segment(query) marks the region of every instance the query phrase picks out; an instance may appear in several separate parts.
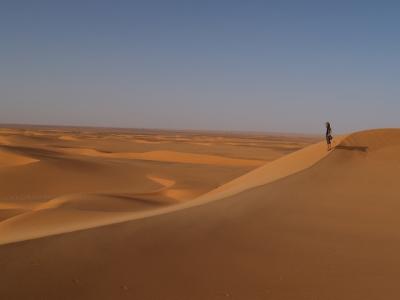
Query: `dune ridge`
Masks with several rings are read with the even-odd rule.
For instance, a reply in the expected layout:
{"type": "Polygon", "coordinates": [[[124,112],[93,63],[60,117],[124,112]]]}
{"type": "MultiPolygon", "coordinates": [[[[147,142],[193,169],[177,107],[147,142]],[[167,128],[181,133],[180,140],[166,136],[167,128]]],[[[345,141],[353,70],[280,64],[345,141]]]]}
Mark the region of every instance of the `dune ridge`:
{"type": "Polygon", "coordinates": [[[157,193],[161,193],[165,195],[167,197],[174,200],[181,201],[182,199],[186,199],[192,196],[194,192],[190,190],[173,188],[176,183],[176,181],[171,179],[163,178],[156,176],[152,175],[148,175],[147,178],[163,186],[158,190],[154,192],[157,193]]]}
{"type": "MultiPolygon", "coordinates": [[[[86,229],[150,217],[200,205],[225,198],[262,185],[265,185],[285,177],[295,174],[312,166],[331,153],[326,151],[326,146],[324,142],[320,142],[278,159],[258,168],[199,197],[187,202],[140,212],[109,212],[106,214],[93,214],[90,220],[86,219],[82,221],[82,219],[62,226],[35,226],[35,221],[30,224],[26,221],[31,217],[36,220],[40,220],[34,212],[29,212],[22,216],[17,216],[7,220],[0,222],[0,245],[21,241],[86,229]],[[18,220],[23,220],[23,222],[31,226],[18,226],[18,220]]],[[[60,199],[54,199],[47,203],[42,205],[40,211],[42,215],[42,208],[49,209],[57,208],[60,204],[65,202],[65,196],[60,199]]],[[[107,153],[102,153],[92,149],[79,150],[79,154],[88,155],[103,155],[107,156],[107,153]]],[[[168,190],[167,195],[178,197],[186,191],[174,190],[168,190]]],[[[169,181],[167,182],[163,179],[163,186],[170,187],[173,183],[169,181]]],[[[340,143],[343,137],[338,137],[335,142],[340,143]]],[[[160,178],[154,177],[152,178],[160,183],[160,178]]],[[[164,158],[165,152],[161,151],[164,158]]],[[[120,153],[116,155],[120,158],[120,153]]]]}
{"type": "Polygon", "coordinates": [[[173,180],[167,179],[152,175],[149,175],[146,177],[153,181],[163,186],[161,190],[170,188],[171,187],[177,183],[173,180]]]}
{"type": "Polygon", "coordinates": [[[39,161],[40,160],[35,159],[22,155],[17,154],[0,149],[0,167],[3,167],[20,166],[35,163],[39,161]]]}
{"type": "Polygon", "coordinates": [[[386,129],[372,129],[353,133],[347,137],[338,145],[340,150],[341,146],[342,148],[346,149],[346,147],[350,150],[368,151],[372,151],[381,150],[388,147],[395,147],[400,145],[400,133],[399,129],[393,128],[388,128],[386,129]]]}

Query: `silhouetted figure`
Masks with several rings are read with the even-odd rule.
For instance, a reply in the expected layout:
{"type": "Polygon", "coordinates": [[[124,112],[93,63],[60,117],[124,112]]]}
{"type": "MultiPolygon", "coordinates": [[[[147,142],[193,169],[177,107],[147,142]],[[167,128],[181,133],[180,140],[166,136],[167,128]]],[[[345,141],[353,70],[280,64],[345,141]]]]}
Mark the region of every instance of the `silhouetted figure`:
{"type": "Polygon", "coordinates": [[[329,122],[326,122],[326,134],[327,150],[330,151],[331,149],[331,142],[333,138],[332,135],[332,130],[331,126],[329,122]]]}

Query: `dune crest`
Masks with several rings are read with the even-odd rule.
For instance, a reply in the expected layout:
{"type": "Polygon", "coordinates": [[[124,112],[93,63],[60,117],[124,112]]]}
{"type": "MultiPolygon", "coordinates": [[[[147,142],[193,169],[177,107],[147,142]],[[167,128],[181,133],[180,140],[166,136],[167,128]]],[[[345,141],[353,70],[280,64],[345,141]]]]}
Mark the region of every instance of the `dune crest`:
{"type": "MultiPolygon", "coordinates": [[[[297,173],[312,166],[331,153],[327,151],[325,142],[321,142],[314,145],[309,146],[303,149],[285,156],[277,160],[273,161],[223,185],[198,198],[197,201],[210,201],[228,197],[253,188],[263,185],[268,184],[280,179],[297,173]]],[[[335,142],[339,144],[343,141],[343,137],[336,137],[335,142]]]]}
{"type": "Polygon", "coordinates": [[[381,150],[387,148],[400,147],[400,129],[388,129],[373,129],[354,133],[350,135],[346,138],[338,145],[338,149],[345,149],[364,152],[369,151],[374,151],[381,150]]]}
{"type": "Polygon", "coordinates": [[[0,149],[0,167],[3,167],[20,166],[35,163],[39,161],[40,160],[35,159],[25,156],[6,151],[0,149]]]}
{"type": "Polygon", "coordinates": [[[191,190],[185,189],[173,188],[176,183],[174,180],[163,178],[156,176],[148,175],[147,178],[162,185],[163,187],[155,192],[161,193],[167,197],[174,200],[180,201],[186,199],[193,198],[194,192],[191,190]]]}
{"type": "Polygon", "coordinates": [[[157,176],[149,175],[146,177],[153,181],[163,186],[163,188],[167,188],[172,187],[175,183],[175,181],[173,180],[168,179],[159,177],[157,176]]]}

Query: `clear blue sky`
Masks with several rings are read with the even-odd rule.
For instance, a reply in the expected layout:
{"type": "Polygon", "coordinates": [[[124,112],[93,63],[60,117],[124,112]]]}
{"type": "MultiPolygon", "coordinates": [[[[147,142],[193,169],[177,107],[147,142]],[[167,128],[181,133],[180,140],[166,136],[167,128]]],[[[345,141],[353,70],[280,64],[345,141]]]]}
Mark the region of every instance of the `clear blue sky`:
{"type": "Polygon", "coordinates": [[[315,133],[320,131],[325,121],[331,120],[336,131],[344,132],[373,127],[400,127],[400,5],[398,1],[250,1],[221,0],[105,1],[46,1],[15,0],[0,2],[0,123],[23,123],[162,128],[173,128],[305,132],[315,133]]]}

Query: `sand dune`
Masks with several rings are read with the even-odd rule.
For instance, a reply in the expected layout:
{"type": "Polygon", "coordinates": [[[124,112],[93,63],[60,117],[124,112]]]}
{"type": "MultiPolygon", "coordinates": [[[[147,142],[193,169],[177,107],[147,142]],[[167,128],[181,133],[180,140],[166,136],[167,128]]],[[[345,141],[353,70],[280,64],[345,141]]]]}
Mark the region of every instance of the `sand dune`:
{"type": "Polygon", "coordinates": [[[135,139],[134,142],[140,144],[159,144],[164,143],[166,142],[160,141],[149,141],[147,140],[135,139]]]}
{"type": "Polygon", "coordinates": [[[7,167],[0,167],[0,243],[6,243],[22,239],[31,239],[81,229],[125,221],[154,214],[164,213],[165,206],[185,203],[253,169],[271,157],[282,156],[286,151],[279,152],[274,148],[270,148],[269,141],[274,147],[280,143],[284,145],[288,141],[303,143],[303,138],[251,137],[251,144],[256,143],[259,147],[249,151],[246,147],[249,143],[248,139],[241,136],[218,137],[202,135],[199,137],[188,134],[142,135],[135,132],[114,132],[69,130],[63,129],[0,130],[0,136],[6,132],[7,145],[3,145],[2,150],[7,167]],[[139,145],[131,142],[138,137],[145,139],[163,139],[168,145],[139,145]],[[205,151],[191,144],[191,140],[207,140],[210,144],[205,151]],[[237,140],[237,147],[227,147],[223,144],[212,144],[213,139],[222,142],[237,140]],[[59,215],[68,217],[55,218],[59,215]],[[72,218],[75,213],[78,219],[72,218]]]}
{"type": "Polygon", "coordinates": [[[5,151],[0,148],[0,168],[3,167],[19,166],[24,165],[30,164],[40,161],[26,156],[16,154],[6,151],[5,151]]]}
{"type": "MultiPolygon", "coordinates": [[[[357,133],[344,138],[335,150],[326,155],[323,145],[312,146],[252,172],[199,198],[197,204],[183,204],[178,210],[169,208],[157,216],[110,226],[0,247],[0,262],[2,266],[0,294],[3,299],[12,294],[17,299],[37,295],[45,295],[51,298],[98,299],[122,298],[155,299],[217,299],[226,298],[249,299],[397,299],[399,295],[396,271],[400,267],[398,235],[399,220],[397,211],[400,207],[397,178],[399,163],[400,130],[380,130],[357,133]],[[46,281],[46,286],[36,283],[46,281]],[[207,205],[195,206],[208,201],[207,205]],[[16,288],[23,283],[24,289],[16,288]],[[18,280],[11,274],[18,274],[18,280]]],[[[97,218],[76,217],[66,210],[52,216],[49,210],[42,210],[41,220],[73,218],[78,225],[97,218]]],[[[29,225],[23,216],[2,224],[10,230],[29,225]]],[[[25,238],[20,230],[13,233],[21,240],[25,238]]],[[[42,230],[49,226],[46,220],[42,230]]]]}
{"type": "Polygon", "coordinates": [[[230,166],[258,166],[264,163],[264,161],[256,160],[241,159],[221,157],[221,156],[188,153],[169,151],[152,151],[141,153],[108,153],[99,151],[95,149],[78,149],[65,149],[64,151],[70,154],[84,155],[87,156],[107,158],[130,159],[154,161],[177,163],[200,164],[230,166]]]}
{"type": "Polygon", "coordinates": [[[173,188],[176,183],[176,181],[164,178],[162,178],[155,176],[146,176],[150,179],[162,185],[164,187],[157,191],[157,193],[161,193],[167,197],[168,198],[173,199],[179,201],[183,201],[189,199],[194,199],[197,193],[192,190],[194,189],[181,189],[173,188]]]}
{"type": "MultiPolygon", "coordinates": [[[[1,282],[0,297],[6,299],[38,299],[44,295],[49,298],[84,299],[218,299],[226,298],[241,299],[396,299],[400,298],[397,271],[400,267],[399,249],[400,206],[398,184],[400,129],[363,131],[345,137],[335,150],[327,155],[323,144],[312,146],[253,171],[191,202],[161,209],[156,209],[157,213],[140,213],[142,219],[0,247],[1,282]]],[[[97,215],[90,219],[85,215],[77,216],[66,210],[51,214],[51,208],[40,211],[42,224],[38,224],[42,231],[48,230],[48,225],[58,226],[57,219],[74,219],[77,228],[70,227],[68,231],[98,226],[98,221],[110,213],[92,212],[97,215]]],[[[24,231],[32,226],[28,216],[3,221],[0,237],[12,230],[16,241],[25,239],[24,231]]],[[[128,220],[132,215],[121,217],[119,221],[128,220]]]]}
{"type": "MultiPolygon", "coordinates": [[[[388,148],[394,149],[400,145],[399,133],[399,129],[374,129],[355,133],[346,138],[339,146],[340,149],[359,151],[363,152],[381,150],[388,148]]],[[[394,150],[392,154],[395,154],[394,150]]]]}
{"type": "Polygon", "coordinates": [[[147,175],[147,176],[149,179],[154,181],[158,183],[164,187],[161,189],[166,189],[172,187],[176,182],[173,180],[168,179],[159,177],[157,176],[147,175]]]}
{"type": "Polygon", "coordinates": [[[60,140],[67,141],[78,141],[78,139],[76,137],[68,135],[65,135],[58,137],[60,140]]]}
{"type": "MultiPolygon", "coordinates": [[[[109,214],[106,219],[104,216],[94,219],[90,215],[91,221],[80,222],[78,219],[70,223],[62,222],[63,226],[47,226],[38,227],[36,219],[43,224],[42,216],[32,213],[28,213],[27,216],[17,216],[7,222],[0,222],[0,244],[4,244],[17,241],[35,238],[89,228],[101,226],[154,216],[159,214],[170,213],[178,210],[203,204],[208,202],[222,199],[256,187],[270,183],[301,171],[313,165],[330,153],[326,151],[326,145],[322,142],[289,155],[265,165],[226,184],[189,202],[169,207],[156,208],[148,211],[133,212],[129,213],[109,214]],[[28,227],[36,229],[27,231],[24,225],[16,225],[21,218],[28,227]],[[27,219],[31,220],[30,224],[27,219]]],[[[169,189],[175,184],[175,181],[155,176],[146,176],[150,179],[162,185],[161,189],[154,191],[158,193],[165,191],[165,195],[174,199],[178,199],[190,193],[190,191],[177,189],[173,190],[169,189]]],[[[39,210],[46,209],[54,209],[60,207],[60,204],[68,201],[69,197],[61,197],[39,205],[39,210]]],[[[79,155],[101,155],[100,152],[90,149],[78,150],[79,155]]],[[[113,155],[114,158],[118,156],[120,155],[113,155]]],[[[93,207],[92,211],[97,211],[93,207]]]]}
{"type": "Polygon", "coordinates": [[[168,201],[150,197],[156,193],[161,193],[165,188],[162,189],[145,194],[80,194],[57,197],[42,203],[15,204],[7,203],[0,205],[0,209],[15,210],[19,210],[20,213],[4,220],[0,222],[0,242],[6,243],[19,240],[33,239],[50,235],[59,234],[65,232],[97,227],[105,222],[110,223],[106,220],[118,220],[121,218],[129,218],[134,212],[139,211],[153,210],[160,205],[170,204],[168,201]]]}
{"type": "Polygon", "coordinates": [[[2,136],[0,136],[0,145],[9,145],[10,143],[6,137],[2,136]]]}
{"type": "MultiPolygon", "coordinates": [[[[254,188],[258,186],[265,185],[285,177],[292,175],[310,167],[331,153],[327,152],[325,143],[321,142],[283,157],[265,165],[240,177],[196,199],[198,201],[209,201],[216,200],[237,194],[244,191],[254,188]]],[[[343,137],[336,137],[335,142],[340,144],[343,137]]]]}
{"type": "MultiPolygon", "coordinates": [[[[398,272],[400,268],[399,199],[398,178],[400,167],[400,129],[382,129],[359,132],[335,139],[336,149],[327,153],[324,142],[313,145],[263,165],[216,187],[189,201],[180,202],[179,197],[193,191],[193,186],[185,185],[186,168],[181,177],[152,169],[142,173],[142,180],[149,186],[143,193],[81,193],[48,199],[39,203],[21,203],[2,202],[5,217],[0,216],[0,262],[0,299],[39,299],[44,297],[52,299],[227,299],[399,299],[398,272]],[[169,205],[158,203],[167,199],[177,204],[169,205]],[[136,209],[133,205],[144,205],[136,209]]],[[[46,156],[37,163],[21,166],[28,169],[44,164],[46,156]]],[[[211,177],[215,170],[203,177],[211,177]]],[[[91,160],[96,156],[87,155],[91,160]]]]}
{"type": "Polygon", "coordinates": [[[44,202],[28,203],[0,202],[0,210],[19,210],[20,213],[0,222],[0,241],[11,241],[16,238],[20,240],[30,239],[82,229],[95,227],[100,225],[107,220],[118,219],[122,217],[126,218],[131,216],[133,212],[154,209],[156,205],[169,204],[173,202],[160,198],[154,197],[154,195],[163,194],[169,195],[173,199],[179,199],[183,196],[179,194],[179,190],[169,190],[175,185],[175,181],[168,179],[150,175],[145,176],[160,185],[160,187],[143,193],[129,194],[125,193],[95,194],[73,194],[54,198],[44,202]]]}

